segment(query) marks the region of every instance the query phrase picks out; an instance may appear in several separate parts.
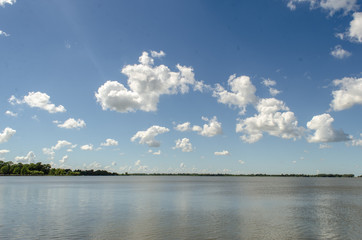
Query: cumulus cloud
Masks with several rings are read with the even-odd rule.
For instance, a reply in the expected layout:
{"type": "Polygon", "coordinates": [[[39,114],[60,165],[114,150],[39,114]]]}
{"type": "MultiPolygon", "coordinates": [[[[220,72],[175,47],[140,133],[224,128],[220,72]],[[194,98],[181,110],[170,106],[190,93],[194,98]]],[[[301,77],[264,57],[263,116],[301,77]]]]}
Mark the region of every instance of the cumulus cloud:
{"type": "Polygon", "coordinates": [[[61,160],[58,161],[62,164],[63,164],[70,158],[68,157],[70,156],[66,155],[64,156],[63,156],[61,160]]]}
{"type": "Polygon", "coordinates": [[[229,151],[225,150],[224,150],[220,152],[214,152],[214,155],[219,156],[225,156],[230,155],[229,151]]]}
{"type": "Polygon", "coordinates": [[[184,122],[186,123],[178,124],[174,129],[181,132],[189,131],[193,128],[191,128],[191,123],[189,122],[184,122]]]}
{"type": "Polygon", "coordinates": [[[136,170],[141,171],[146,171],[147,169],[149,167],[141,164],[141,160],[137,160],[134,165],[139,169],[136,170]]]}
{"type": "Polygon", "coordinates": [[[333,99],[330,105],[333,110],[335,111],[339,111],[347,109],[357,104],[361,105],[362,103],[362,78],[358,78],[346,77],[340,80],[334,80],[333,82],[334,86],[338,86],[341,88],[332,92],[333,98],[333,99]]]}
{"type": "Polygon", "coordinates": [[[85,127],[86,125],[85,121],[81,119],[76,120],[73,118],[69,118],[63,123],[61,123],[58,121],[53,122],[56,123],[59,128],[72,129],[76,128],[79,129],[85,127]]]}
{"type": "Polygon", "coordinates": [[[5,154],[10,152],[10,150],[2,149],[4,150],[0,150],[0,154],[5,154]]]}
{"type": "Polygon", "coordinates": [[[36,156],[33,151],[31,151],[25,156],[16,156],[15,159],[16,162],[26,163],[30,163],[34,162],[34,161],[36,157],[36,156]]]}
{"type": "Polygon", "coordinates": [[[236,132],[245,133],[240,137],[244,142],[253,143],[259,141],[263,136],[263,132],[266,132],[270,135],[287,139],[296,139],[301,137],[305,128],[298,127],[298,122],[293,112],[289,111],[289,109],[283,101],[273,98],[266,98],[260,100],[256,107],[258,113],[253,116],[239,121],[239,122],[236,126],[236,132]]]}
{"type": "Polygon", "coordinates": [[[8,141],[16,132],[17,131],[9,127],[7,127],[2,131],[4,132],[0,133],[0,143],[3,143],[8,141]]]}
{"type": "Polygon", "coordinates": [[[17,0],[0,0],[0,6],[3,7],[5,6],[5,4],[13,5],[16,1],[17,0]]]}
{"type": "Polygon", "coordinates": [[[0,36],[8,37],[11,35],[9,34],[8,34],[5,32],[1,30],[0,31],[0,36]]]}
{"type": "Polygon", "coordinates": [[[311,9],[317,8],[321,8],[327,11],[328,11],[330,16],[333,16],[336,12],[343,11],[344,14],[347,14],[349,12],[354,11],[358,9],[357,0],[289,0],[287,4],[288,8],[292,9],[290,10],[294,10],[296,9],[296,5],[300,3],[304,3],[309,4],[311,9]]]}
{"type": "Polygon", "coordinates": [[[79,148],[82,150],[87,151],[92,151],[93,149],[93,145],[91,144],[85,144],[87,145],[83,145],[79,148]]]}
{"type": "Polygon", "coordinates": [[[276,81],[269,79],[263,79],[262,84],[267,87],[269,88],[269,93],[273,96],[275,96],[281,92],[281,91],[278,90],[274,88],[271,87],[276,85],[276,81]]]}
{"type": "Polygon", "coordinates": [[[330,53],[332,56],[338,59],[342,59],[350,57],[352,54],[349,52],[345,50],[340,46],[342,45],[338,45],[336,46],[335,46],[333,50],[330,53]]]}
{"type": "Polygon", "coordinates": [[[217,121],[217,119],[215,115],[212,119],[209,119],[205,117],[202,117],[202,121],[203,120],[208,122],[208,124],[204,124],[203,127],[195,126],[194,125],[192,130],[198,132],[198,134],[203,135],[201,136],[213,137],[217,135],[221,135],[223,133],[222,130],[221,123],[217,121]]]}
{"type": "Polygon", "coordinates": [[[347,134],[345,133],[341,130],[335,130],[332,126],[332,124],[334,120],[329,114],[323,113],[325,114],[318,115],[313,117],[312,120],[307,123],[307,128],[315,131],[313,135],[308,136],[307,141],[310,142],[336,142],[347,141],[351,140],[351,137],[347,134]]]}
{"type": "Polygon", "coordinates": [[[100,144],[102,146],[116,146],[118,145],[118,141],[117,141],[113,139],[108,138],[105,142],[100,144]]]}
{"type": "Polygon", "coordinates": [[[18,115],[18,114],[8,110],[4,113],[7,115],[13,117],[17,117],[18,115]]]}
{"type": "Polygon", "coordinates": [[[155,51],[151,51],[151,56],[155,58],[165,57],[164,56],[166,55],[164,51],[163,53],[162,49],[160,52],[155,51]]]}
{"type": "Polygon", "coordinates": [[[362,43],[362,12],[355,12],[353,15],[353,19],[350,23],[350,27],[347,34],[350,39],[357,42],[362,43]]]}
{"type": "Polygon", "coordinates": [[[241,109],[239,114],[244,114],[246,110],[246,106],[251,103],[253,104],[257,102],[257,98],[255,95],[256,89],[250,80],[249,76],[241,76],[237,78],[235,74],[230,76],[228,80],[228,84],[230,87],[230,92],[226,90],[219,84],[217,84],[215,89],[213,92],[213,96],[216,97],[218,102],[228,105],[230,107],[235,106],[241,109]]]}
{"type": "Polygon", "coordinates": [[[351,143],[353,147],[354,146],[358,146],[362,147],[362,139],[353,139],[351,143]]]}
{"type": "Polygon", "coordinates": [[[9,98],[9,102],[13,105],[18,104],[22,104],[26,103],[28,105],[33,108],[39,108],[48,111],[49,113],[53,113],[64,112],[67,110],[62,105],[56,106],[50,102],[50,96],[45,93],[39,92],[29,92],[28,95],[23,97],[23,99],[18,99],[13,95],[9,98]]]}
{"type": "Polygon", "coordinates": [[[108,81],[101,86],[95,94],[97,100],[101,105],[103,110],[109,109],[114,111],[123,112],[132,112],[138,110],[149,112],[150,111],[156,111],[160,96],[163,95],[172,95],[180,93],[183,94],[188,92],[190,86],[194,86],[194,90],[200,90],[200,84],[203,85],[202,83],[195,80],[192,67],[177,65],[177,71],[173,72],[166,65],[153,66],[154,60],[147,52],[143,52],[139,59],[140,64],[130,65],[124,66],[121,72],[128,77],[127,84],[128,84],[128,88],[116,81],[108,81]]]}
{"type": "Polygon", "coordinates": [[[132,142],[137,141],[135,140],[139,139],[139,144],[146,144],[150,147],[158,147],[160,146],[160,142],[155,139],[156,136],[164,133],[169,132],[169,129],[167,128],[155,125],[153,126],[152,126],[145,131],[138,131],[131,139],[132,142]]]}
{"type": "MultiPolygon", "coordinates": [[[[50,159],[54,159],[55,151],[60,150],[62,148],[69,146],[74,147],[70,145],[72,144],[71,143],[65,140],[58,140],[56,145],[52,146],[49,148],[42,148],[43,154],[48,155],[50,159]]],[[[71,149],[70,147],[68,150],[71,149]]]]}
{"type": "Polygon", "coordinates": [[[192,152],[193,150],[192,144],[191,143],[189,139],[188,138],[184,138],[182,139],[178,139],[174,142],[176,143],[175,147],[172,148],[175,149],[181,149],[183,153],[184,152],[192,152]]]}
{"type": "Polygon", "coordinates": [[[237,161],[241,164],[245,164],[245,161],[241,160],[237,161]]]}

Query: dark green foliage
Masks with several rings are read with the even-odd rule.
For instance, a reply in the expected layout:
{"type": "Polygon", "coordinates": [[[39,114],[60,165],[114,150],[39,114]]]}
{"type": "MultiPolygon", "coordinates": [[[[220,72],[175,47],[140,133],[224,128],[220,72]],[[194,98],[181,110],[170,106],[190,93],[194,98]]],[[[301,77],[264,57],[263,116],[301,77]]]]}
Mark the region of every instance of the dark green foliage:
{"type": "Polygon", "coordinates": [[[0,161],[0,175],[32,175],[39,176],[44,175],[65,176],[94,175],[100,176],[101,175],[118,175],[118,173],[113,173],[103,170],[76,170],[74,171],[70,169],[52,168],[50,164],[42,164],[41,162],[35,163],[26,164],[20,163],[14,163],[10,161],[8,162],[0,161]]]}

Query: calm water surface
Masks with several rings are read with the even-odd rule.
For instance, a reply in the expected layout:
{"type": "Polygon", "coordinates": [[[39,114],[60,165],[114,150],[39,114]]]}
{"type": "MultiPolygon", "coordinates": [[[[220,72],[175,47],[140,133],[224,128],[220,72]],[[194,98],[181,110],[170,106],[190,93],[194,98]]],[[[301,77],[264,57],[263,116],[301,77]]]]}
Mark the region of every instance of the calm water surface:
{"type": "Polygon", "coordinates": [[[0,177],[0,239],[123,239],[127,240],[192,239],[362,239],[362,179],[312,178],[235,177],[194,177],[144,176],[98,177],[0,177]]]}

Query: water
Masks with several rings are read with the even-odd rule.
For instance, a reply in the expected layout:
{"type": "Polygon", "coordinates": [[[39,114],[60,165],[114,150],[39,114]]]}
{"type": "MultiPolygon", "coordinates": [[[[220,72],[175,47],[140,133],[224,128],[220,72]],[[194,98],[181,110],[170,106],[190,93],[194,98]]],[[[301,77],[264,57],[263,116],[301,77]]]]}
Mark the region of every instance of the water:
{"type": "Polygon", "coordinates": [[[242,177],[196,177],[144,176],[98,177],[0,177],[0,239],[123,239],[127,240],[192,239],[362,239],[362,179],[312,178],[242,177]]]}

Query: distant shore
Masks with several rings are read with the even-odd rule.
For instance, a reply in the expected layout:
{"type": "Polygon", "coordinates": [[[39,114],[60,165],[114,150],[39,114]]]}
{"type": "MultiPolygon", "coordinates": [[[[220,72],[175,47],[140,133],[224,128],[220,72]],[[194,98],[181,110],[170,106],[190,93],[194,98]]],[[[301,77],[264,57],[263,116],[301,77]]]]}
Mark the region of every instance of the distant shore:
{"type": "Polygon", "coordinates": [[[357,177],[353,174],[328,174],[322,173],[314,175],[302,174],[264,174],[260,173],[256,174],[238,174],[216,173],[127,173],[129,172],[121,173],[111,172],[104,170],[85,170],[77,169],[77,170],[58,168],[54,168],[49,164],[44,164],[40,162],[34,163],[22,164],[24,163],[14,163],[11,161],[8,162],[0,161],[0,176],[199,176],[228,177],[323,177],[352,178],[357,177]]]}

